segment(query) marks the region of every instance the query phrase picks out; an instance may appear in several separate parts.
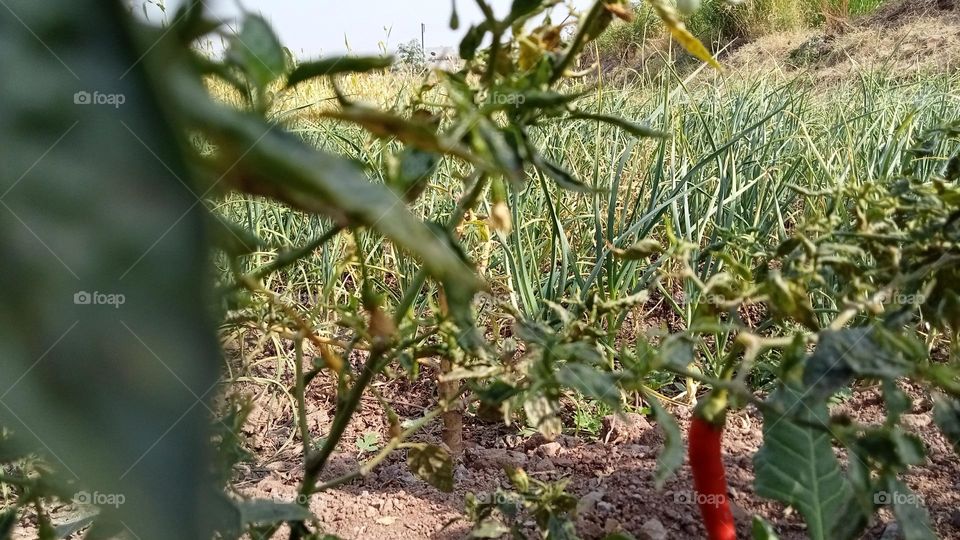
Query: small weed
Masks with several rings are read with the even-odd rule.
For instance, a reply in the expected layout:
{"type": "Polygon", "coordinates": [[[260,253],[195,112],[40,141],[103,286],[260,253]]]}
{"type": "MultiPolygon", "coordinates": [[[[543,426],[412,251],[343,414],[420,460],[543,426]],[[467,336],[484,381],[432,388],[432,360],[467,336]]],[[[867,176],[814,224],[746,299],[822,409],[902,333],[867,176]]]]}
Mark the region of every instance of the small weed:
{"type": "Polygon", "coordinates": [[[366,453],[371,453],[377,451],[379,447],[380,438],[379,434],[372,432],[367,432],[362,435],[357,437],[355,441],[355,444],[358,450],[358,456],[361,456],[366,453]]]}

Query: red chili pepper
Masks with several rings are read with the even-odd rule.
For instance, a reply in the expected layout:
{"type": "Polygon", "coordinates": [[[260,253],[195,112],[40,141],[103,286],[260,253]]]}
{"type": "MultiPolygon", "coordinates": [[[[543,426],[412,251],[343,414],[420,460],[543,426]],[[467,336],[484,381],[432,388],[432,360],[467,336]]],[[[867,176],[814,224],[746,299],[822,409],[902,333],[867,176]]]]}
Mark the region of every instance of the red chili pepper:
{"type": "Polygon", "coordinates": [[[724,466],[721,457],[721,442],[723,426],[713,424],[706,420],[695,415],[689,429],[689,459],[692,469],[697,502],[710,540],[736,540],[735,524],[728,500],[724,466]]]}

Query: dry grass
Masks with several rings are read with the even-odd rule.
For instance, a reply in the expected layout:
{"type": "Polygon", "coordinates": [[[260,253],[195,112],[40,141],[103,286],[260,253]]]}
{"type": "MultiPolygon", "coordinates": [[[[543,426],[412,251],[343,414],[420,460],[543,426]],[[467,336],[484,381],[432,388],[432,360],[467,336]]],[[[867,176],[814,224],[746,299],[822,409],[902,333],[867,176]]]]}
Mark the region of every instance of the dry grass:
{"type": "Polygon", "coordinates": [[[750,73],[779,74],[791,77],[804,69],[816,80],[827,82],[842,80],[866,71],[882,70],[898,78],[906,78],[924,74],[950,73],[960,69],[960,14],[947,13],[934,16],[924,15],[904,21],[895,26],[861,25],[839,34],[830,35],[820,31],[809,30],[783,33],[760,38],[739,48],[723,61],[735,71],[750,73]],[[802,54],[801,47],[810,47],[808,54],[802,54]]]}

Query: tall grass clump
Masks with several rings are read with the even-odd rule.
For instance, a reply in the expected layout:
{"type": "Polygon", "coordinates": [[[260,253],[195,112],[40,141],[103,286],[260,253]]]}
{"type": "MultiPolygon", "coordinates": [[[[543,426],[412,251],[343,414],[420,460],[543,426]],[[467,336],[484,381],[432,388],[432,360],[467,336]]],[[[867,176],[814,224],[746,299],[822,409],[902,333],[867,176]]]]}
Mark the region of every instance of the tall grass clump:
{"type": "MultiPolygon", "coordinates": [[[[562,129],[547,122],[532,134],[552,158],[597,189],[595,195],[566,192],[539,175],[529,176],[525,188],[511,196],[513,230],[500,234],[488,226],[489,206],[481,206],[458,230],[460,240],[494,289],[506,291],[516,309],[533,317],[547,313],[551,303],[583,298],[596,291],[611,300],[649,288],[658,263],[619,260],[615,250],[647,237],[663,239],[667,230],[699,248],[701,277],[705,279],[727,264],[710,250],[733,236],[746,235],[772,246],[788,237],[797,223],[826,210],[804,203],[801,194],[853,183],[892,179],[917,135],[943,118],[960,116],[960,105],[949,95],[957,77],[938,76],[895,85],[882,77],[867,76],[824,90],[799,81],[786,84],[762,79],[751,83],[731,81],[710,87],[688,86],[667,72],[654,87],[606,88],[581,107],[600,114],[617,112],[672,134],[667,140],[636,140],[594,121],[581,121],[562,129]]],[[[396,305],[416,270],[415,262],[364,232],[339,236],[271,278],[266,287],[311,308],[316,323],[336,335],[332,306],[356,304],[363,272],[389,292],[387,301],[396,305]]],[[[232,221],[244,224],[272,245],[310,245],[334,225],[326,220],[251,196],[233,195],[218,208],[232,221]]],[[[374,171],[381,169],[393,146],[371,139],[350,126],[314,121],[302,111],[290,118],[296,132],[317,146],[347,155],[374,171]]],[[[424,219],[441,222],[455,209],[449,201],[463,190],[464,169],[445,160],[413,210],[424,219]]],[[[363,80],[345,81],[344,89],[374,103],[402,103],[404,82],[377,75],[376,85],[363,80]]],[[[699,300],[681,279],[662,299],[681,325],[691,322],[699,300]]],[[[322,104],[332,89],[318,84],[301,89],[304,102],[322,104]]],[[[259,259],[264,265],[277,255],[267,248],[259,259]]],[[[428,293],[414,300],[421,308],[431,301],[428,293]]],[[[614,335],[622,329],[616,324],[608,330],[614,335]]]]}

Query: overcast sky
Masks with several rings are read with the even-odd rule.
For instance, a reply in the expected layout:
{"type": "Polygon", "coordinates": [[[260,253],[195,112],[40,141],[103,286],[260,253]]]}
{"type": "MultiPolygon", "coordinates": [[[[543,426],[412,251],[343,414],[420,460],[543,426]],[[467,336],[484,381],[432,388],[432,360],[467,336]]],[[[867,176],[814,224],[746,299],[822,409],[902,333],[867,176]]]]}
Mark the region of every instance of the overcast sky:
{"type": "MultiPolygon", "coordinates": [[[[378,43],[384,42],[392,52],[398,44],[420,39],[420,23],[426,24],[426,47],[456,46],[465,29],[482,18],[474,0],[456,0],[461,23],[459,31],[451,31],[448,26],[452,0],[244,0],[242,5],[250,11],[261,12],[272,22],[284,43],[298,56],[305,57],[345,52],[345,37],[352,51],[359,53],[374,53],[379,51],[378,43]]],[[[212,12],[223,18],[233,18],[238,13],[235,0],[205,0],[212,12]]],[[[488,0],[499,16],[508,12],[512,0],[488,0]]],[[[150,8],[148,17],[156,23],[160,20],[160,11],[150,8]]],[[[167,0],[167,12],[172,13],[181,0],[167,0]]],[[[590,0],[570,0],[581,9],[590,4],[590,0]]]]}

